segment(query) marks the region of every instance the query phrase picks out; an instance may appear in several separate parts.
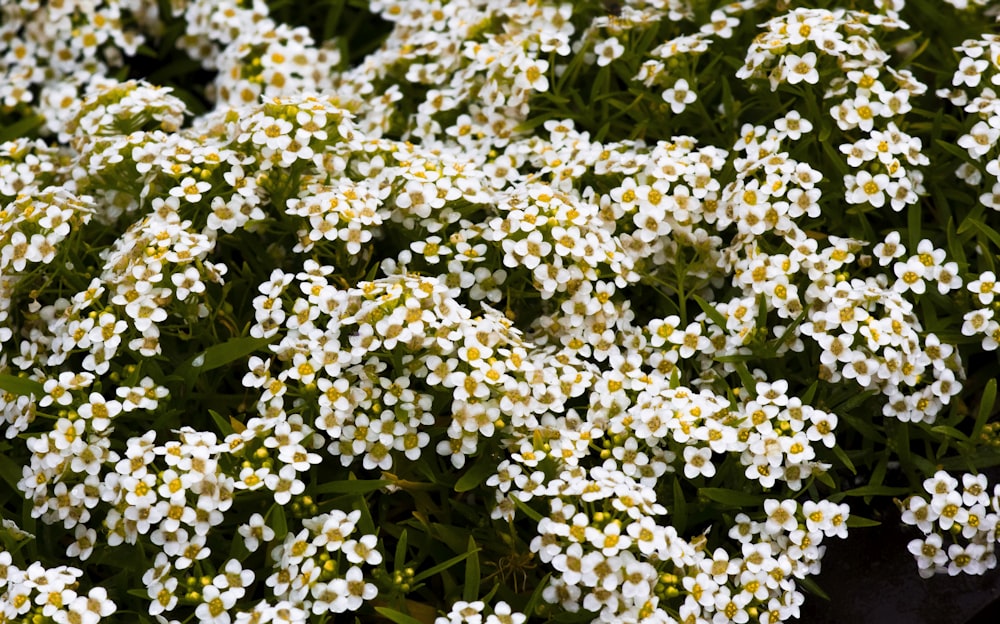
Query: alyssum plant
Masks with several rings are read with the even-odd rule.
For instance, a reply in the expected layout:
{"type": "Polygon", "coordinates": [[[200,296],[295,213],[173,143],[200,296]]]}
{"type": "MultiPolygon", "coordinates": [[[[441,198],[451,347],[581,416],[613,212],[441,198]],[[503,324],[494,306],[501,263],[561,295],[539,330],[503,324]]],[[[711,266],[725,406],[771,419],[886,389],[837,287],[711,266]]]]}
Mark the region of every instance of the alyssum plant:
{"type": "Polygon", "coordinates": [[[643,622],[780,622],[797,617],[829,540],[901,513],[920,575],[976,573],[995,567],[1000,490],[980,471],[1000,463],[1000,425],[995,417],[1000,191],[1000,39],[987,2],[908,0],[813,2],[634,0],[622,3],[488,0],[372,1],[369,6],[392,30],[360,49],[358,32],[388,30],[340,0],[298,17],[294,3],[247,1],[65,0],[5,3],[0,12],[0,399],[0,519],[0,622],[333,622],[345,617],[398,623],[643,622]]]}

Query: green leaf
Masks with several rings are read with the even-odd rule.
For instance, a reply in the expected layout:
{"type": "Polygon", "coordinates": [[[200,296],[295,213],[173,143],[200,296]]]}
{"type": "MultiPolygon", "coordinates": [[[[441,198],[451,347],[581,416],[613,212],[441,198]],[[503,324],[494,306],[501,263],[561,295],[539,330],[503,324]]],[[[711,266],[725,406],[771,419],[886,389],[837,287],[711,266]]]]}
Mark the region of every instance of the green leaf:
{"type": "Polygon", "coordinates": [[[208,411],[212,418],[215,422],[223,436],[228,436],[234,432],[233,428],[229,420],[224,417],[214,410],[209,409],[208,411]]]}
{"type": "Polygon", "coordinates": [[[377,529],[375,523],[370,511],[367,500],[364,495],[357,495],[357,504],[356,508],[360,513],[360,517],[358,523],[358,528],[366,534],[377,534],[377,529]]]}
{"type": "Polygon", "coordinates": [[[473,537],[469,535],[467,552],[468,558],[466,564],[465,577],[465,581],[463,589],[463,599],[470,602],[476,600],[479,596],[481,575],[478,553],[479,550],[473,537]]]}
{"type": "Polygon", "coordinates": [[[717,326],[722,329],[725,329],[727,325],[725,318],[716,308],[696,294],[691,295],[691,297],[699,306],[710,320],[717,326]]]}
{"type": "Polygon", "coordinates": [[[947,244],[950,256],[955,260],[961,270],[966,270],[968,263],[964,251],[963,242],[958,235],[953,217],[949,217],[946,228],[946,234],[947,244]]]}
{"type": "Polygon", "coordinates": [[[241,337],[231,339],[219,344],[211,346],[178,367],[178,374],[185,376],[190,373],[200,374],[228,364],[263,348],[278,336],[267,338],[241,337]]]}
{"type": "Polygon", "coordinates": [[[411,616],[387,607],[375,607],[375,611],[387,619],[397,624],[426,624],[411,616]]]}
{"type": "Polygon", "coordinates": [[[970,439],[960,431],[952,427],[944,425],[938,425],[930,428],[930,432],[938,434],[957,440],[965,442],[970,439]]]}
{"type": "Polygon", "coordinates": [[[400,572],[405,569],[406,553],[408,542],[408,536],[407,529],[403,528],[397,542],[393,563],[393,572],[400,572]]]}
{"type": "Polygon", "coordinates": [[[680,481],[676,476],[673,482],[673,525],[679,534],[683,534],[686,528],[687,520],[687,507],[680,481]]]}
{"type": "Polygon", "coordinates": [[[756,399],[756,388],[757,380],[753,376],[744,362],[734,362],[734,367],[740,378],[742,384],[750,399],[756,399]]]}
{"type": "Polygon", "coordinates": [[[815,380],[809,387],[806,392],[802,395],[801,399],[803,403],[807,405],[811,405],[814,398],[819,385],[819,381],[815,380]]]}
{"type": "Polygon", "coordinates": [[[836,483],[830,475],[829,473],[822,471],[818,471],[813,474],[814,478],[832,489],[837,489],[836,483]]]}
{"type": "Polygon", "coordinates": [[[34,394],[37,399],[45,395],[44,387],[42,383],[25,377],[21,377],[7,374],[0,374],[0,388],[15,395],[24,396],[29,396],[34,394]]]}
{"type": "MultiPolygon", "coordinates": [[[[841,419],[857,431],[864,437],[878,443],[884,443],[885,439],[872,424],[864,419],[844,414],[840,414],[841,419]]],[[[836,411],[840,413],[840,409],[836,411]]]]}
{"type": "Polygon", "coordinates": [[[491,455],[484,453],[478,459],[458,480],[454,486],[454,490],[460,493],[469,491],[481,485],[488,477],[496,472],[497,463],[491,455]]]}
{"type": "Polygon", "coordinates": [[[938,139],[934,142],[939,148],[965,162],[972,165],[978,169],[982,169],[982,164],[965,150],[949,140],[938,139]]]}
{"type": "Polygon", "coordinates": [[[551,571],[543,577],[527,602],[522,612],[530,618],[534,615],[536,610],[542,601],[542,594],[544,590],[548,585],[548,581],[551,576],[551,571]]]}
{"type": "Polygon", "coordinates": [[[1000,250],[1000,233],[972,216],[967,216],[957,230],[959,234],[971,229],[987,237],[1000,250]]]}
{"type": "Polygon", "coordinates": [[[845,497],[851,496],[855,497],[874,496],[896,496],[909,493],[910,489],[907,487],[897,487],[882,485],[867,485],[841,492],[832,496],[831,499],[836,502],[845,497]]]}
{"type": "Polygon", "coordinates": [[[710,500],[732,506],[741,508],[745,507],[758,506],[763,503],[763,496],[725,488],[716,488],[706,487],[698,490],[700,496],[704,496],[710,500]]]}
{"type": "Polygon", "coordinates": [[[287,520],[285,515],[283,506],[274,502],[266,515],[265,520],[274,532],[275,534],[274,540],[279,543],[284,539],[288,532],[287,520]]]}
{"type": "Polygon", "coordinates": [[[850,528],[860,528],[880,526],[881,522],[872,519],[864,518],[865,517],[850,515],[846,521],[846,526],[850,528]]]}
{"type": "Polygon", "coordinates": [[[997,382],[995,378],[991,378],[987,383],[983,390],[976,418],[971,437],[974,441],[979,438],[989,417],[992,413],[994,409],[997,393],[997,382]]]}
{"type": "Polygon", "coordinates": [[[543,516],[524,502],[518,499],[516,495],[511,494],[510,497],[517,507],[531,519],[535,522],[540,522],[543,516]]]}
{"type": "Polygon", "coordinates": [[[392,484],[392,480],[352,480],[339,480],[328,482],[318,486],[314,490],[315,493],[326,494],[350,494],[363,495],[380,489],[392,484]]]}
{"type": "Polygon", "coordinates": [[[460,554],[415,575],[413,579],[413,585],[442,572],[465,560],[473,554],[479,552],[478,548],[460,554]]]}
{"type": "Polygon", "coordinates": [[[30,114],[0,130],[0,143],[5,142],[22,137],[26,137],[42,126],[45,120],[42,116],[34,114],[30,114]]]}
{"type": "Polygon", "coordinates": [[[126,593],[129,595],[137,597],[148,601],[150,598],[148,591],[144,589],[128,589],[126,593]]]}
{"type": "Polygon", "coordinates": [[[0,476],[5,482],[9,484],[14,491],[18,491],[18,483],[22,477],[20,466],[5,455],[0,455],[0,476]]]}
{"type": "Polygon", "coordinates": [[[843,448],[836,444],[835,444],[832,450],[835,455],[853,475],[857,475],[857,471],[853,463],[843,448]]]}
{"type": "Polygon", "coordinates": [[[834,408],[839,415],[842,412],[848,412],[873,396],[878,392],[874,390],[869,390],[858,393],[856,392],[851,392],[844,401],[837,405],[834,408]]]}
{"type": "Polygon", "coordinates": [[[946,470],[979,470],[990,467],[1000,465],[1000,453],[996,449],[988,448],[979,448],[975,454],[963,454],[959,456],[944,459],[939,462],[939,468],[946,470]]]}
{"type": "Polygon", "coordinates": [[[915,252],[921,239],[921,224],[926,215],[921,204],[917,203],[909,206],[907,210],[907,233],[908,237],[907,244],[911,253],[915,252]]]}
{"type": "Polygon", "coordinates": [[[829,596],[821,588],[814,580],[808,577],[796,578],[796,582],[809,592],[827,601],[831,600],[829,596]]]}

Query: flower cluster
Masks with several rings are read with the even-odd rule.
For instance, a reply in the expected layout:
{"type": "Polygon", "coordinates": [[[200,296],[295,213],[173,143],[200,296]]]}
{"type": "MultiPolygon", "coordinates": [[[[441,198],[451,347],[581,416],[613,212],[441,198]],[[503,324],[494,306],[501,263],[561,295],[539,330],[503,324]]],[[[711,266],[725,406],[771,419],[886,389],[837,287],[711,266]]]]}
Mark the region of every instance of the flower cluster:
{"type": "Polygon", "coordinates": [[[909,542],[908,549],[915,557],[921,577],[927,578],[945,573],[953,576],[962,573],[980,575],[996,567],[996,532],[1000,509],[1000,487],[995,487],[991,496],[985,474],[962,474],[960,489],[959,480],[944,471],[939,471],[922,484],[927,495],[914,495],[901,502],[902,520],[905,524],[917,527],[925,536],[909,542]]]}
{"type": "Polygon", "coordinates": [[[836,102],[829,112],[839,130],[847,136],[858,132],[859,138],[838,146],[855,172],[844,175],[845,199],[849,204],[863,205],[862,211],[889,205],[895,212],[916,203],[923,190],[921,170],[908,168],[904,163],[913,167],[926,166],[930,162],[922,152],[920,139],[904,132],[898,125],[911,108],[910,98],[922,95],[928,89],[909,70],[896,70],[889,63],[891,56],[882,49],[873,34],[876,29],[893,30],[908,27],[891,14],[870,14],[862,11],[798,9],[768,22],[766,31],[748,51],[746,62],[736,75],[748,79],[767,78],[772,91],[785,84],[792,90],[799,84],[829,84],[822,99],[836,102]]]}
{"type": "Polygon", "coordinates": [[[139,0],[101,0],[97,2],[71,0],[56,3],[25,2],[3,6],[0,24],[0,102],[4,114],[19,108],[38,112],[48,131],[58,131],[64,122],[73,116],[81,94],[92,84],[101,82],[101,77],[111,75],[114,68],[122,67],[125,57],[133,57],[148,38],[142,31],[157,24],[156,4],[139,0]]]}
{"type": "MultiPolygon", "coordinates": [[[[350,68],[336,42],[316,42],[309,29],[276,23],[264,1],[111,2],[5,6],[0,51],[6,116],[29,104],[44,120],[43,137],[0,143],[0,449],[21,464],[0,474],[19,490],[33,536],[16,533],[17,544],[39,542],[79,562],[79,567],[47,565],[26,546],[0,554],[0,620],[98,621],[129,609],[163,622],[303,622],[343,613],[500,624],[568,610],[596,622],[781,622],[799,616],[804,578],[819,573],[827,539],[847,537],[853,479],[882,479],[891,452],[903,462],[916,446],[977,451],[961,396],[986,384],[964,366],[1000,345],[993,229],[983,216],[1000,191],[984,194],[967,222],[920,226],[919,210],[936,183],[925,125],[914,121],[930,82],[897,62],[904,2],[876,2],[877,11],[773,8],[754,0],[712,9],[674,0],[633,1],[612,16],[600,3],[378,0],[370,7],[394,27],[380,47],[350,68]],[[95,78],[171,25],[184,32],[176,45],[216,78],[205,92],[213,110],[195,115],[186,94],[139,80],[95,78]],[[700,63],[755,34],[720,66],[740,67],[733,82],[699,79],[700,63]],[[593,111],[573,111],[574,90],[593,82],[593,111]],[[452,565],[493,588],[455,590],[452,565]],[[632,115],[649,117],[629,135],[617,131],[632,115]],[[887,461],[861,459],[878,444],[887,461]],[[86,581],[85,569],[121,595],[86,581]]],[[[980,475],[958,481],[941,471],[904,503],[904,518],[928,536],[911,544],[921,571],[978,572],[991,568],[999,504],[980,475]]],[[[996,178],[995,40],[964,42],[954,85],[980,91],[939,93],[978,119],[956,143],[996,178]]],[[[991,432],[989,392],[983,390],[976,431],[991,432]]],[[[979,167],[967,162],[958,174],[978,186],[979,167]]]]}
{"type": "Polygon", "coordinates": [[[13,564],[11,554],[0,551],[0,590],[4,599],[0,608],[0,620],[12,622],[17,621],[36,608],[41,615],[60,624],[75,622],[97,621],[115,612],[116,604],[108,598],[106,590],[101,587],[92,588],[86,593],[81,593],[79,580],[83,573],[79,569],[64,565],[47,569],[36,561],[23,570],[13,564]]]}

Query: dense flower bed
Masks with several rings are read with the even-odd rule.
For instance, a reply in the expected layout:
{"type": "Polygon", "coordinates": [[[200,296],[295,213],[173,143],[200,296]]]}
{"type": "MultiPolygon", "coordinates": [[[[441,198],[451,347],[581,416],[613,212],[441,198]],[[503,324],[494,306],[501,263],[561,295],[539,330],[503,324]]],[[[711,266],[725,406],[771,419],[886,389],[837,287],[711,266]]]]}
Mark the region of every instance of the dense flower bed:
{"type": "Polygon", "coordinates": [[[920,575],[980,573],[995,567],[1000,491],[979,471],[1000,462],[1000,421],[995,420],[1000,184],[1000,40],[987,2],[894,0],[819,2],[636,0],[627,2],[371,1],[368,9],[392,26],[377,50],[353,55],[339,0],[323,2],[324,24],[293,25],[295,6],[251,0],[5,2],[0,17],[0,389],[0,475],[8,488],[0,498],[0,622],[327,622],[342,612],[391,622],[778,622],[796,618],[829,541],[875,523],[878,499],[896,498],[920,575]]]}

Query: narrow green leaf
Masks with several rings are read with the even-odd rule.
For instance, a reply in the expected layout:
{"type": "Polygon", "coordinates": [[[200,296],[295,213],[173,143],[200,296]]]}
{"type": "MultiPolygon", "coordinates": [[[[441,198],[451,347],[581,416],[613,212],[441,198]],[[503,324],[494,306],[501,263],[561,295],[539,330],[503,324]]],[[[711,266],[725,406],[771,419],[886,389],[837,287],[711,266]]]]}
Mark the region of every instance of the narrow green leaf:
{"type": "Polygon", "coordinates": [[[958,265],[961,270],[966,270],[968,263],[964,251],[963,241],[959,238],[953,217],[949,217],[946,229],[947,246],[951,257],[958,265]]]}
{"type": "Polygon", "coordinates": [[[488,477],[496,472],[497,463],[491,455],[484,453],[477,460],[458,480],[454,486],[454,490],[459,493],[469,491],[481,485],[488,477]]]}
{"type": "Polygon", "coordinates": [[[716,308],[696,294],[691,295],[691,297],[699,306],[710,320],[717,326],[722,329],[725,329],[727,324],[725,318],[716,308]]]}
{"type": "Polygon", "coordinates": [[[672,523],[678,533],[683,534],[686,528],[687,518],[687,507],[680,481],[676,476],[673,482],[673,516],[672,523]]]}
{"type": "Polygon", "coordinates": [[[478,552],[478,548],[460,554],[426,570],[422,571],[414,576],[413,583],[415,584],[442,572],[450,568],[466,559],[474,553],[478,552]]]}
{"type": "Polygon", "coordinates": [[[760,506],[763,502],[763,496],[725,488],[715,488],[708,487],[699,489],[699,495],[713,501],[736,507],[741,507],[760,506]]]}
{"type": "Polygon", "coordinates": [[[953,439],[965,442],[970,439],[960,431],[952,427],[944,425],[938,425],[930,428],[931,432],[946,436],[953,439]]]}
{"type": "Polygon", "coordinates": [[[178,374],[184,375],[189,371],[199,374],[218,368],[261,349],[274,340],[276,336],[269,338],[237,337],[216,345],[211,346],[178,367],[178,374]]]}
{"type": "Polygon", "coordinates": [[[950,141],[939,139],[934,142],[938,147],[954,156],[962,161],[972,165],[978,169],[982,167],[982,164],[978,161],[964,149],[950,141]]]}
{"type": "Polygon", "coordinates": [[[883,484],[888,465],[888,454],[883,453],[874,468],[868,482],[868,487],[879,486],[883,484]]]}
{"type": "Polygon", "coordinates": [[[129,595],[137,597],[144,600],[148,601],[150,597],[148,591],[145,589],[129,589],[125,592],[129,595]]]}
{"type": "Polygon", "coordinates": [[[838,174],[842,177],[850,172],[842,156],[830,142],[826,141],[821,141],[820,144],[823,149],[834,166],[837,170],[838,174]]]}
{"type": "Polygon", "coordinates": [[[880,526],[881,522],[859,516],[851,515],[846,521],[846,526],[850,528],[859,528],[880,526]]]}
{"type": "Polygon", "coordinates": [[[360,511],[360,517],[358,523],[358,528],[363,532],[367,534],[377,534],[378,532],[369,508],[367,498],[363,495],[356,495],[357,505],[356,509],[360,511]]]}
{"type": "Polygon", "coordinates": [[[473,537],[469,536],[467,552],[468,558],[466,562],[465,579],[463,590],[463,599],[467,601],[474,601],[479,598],[481,574],[478,553],[479,550],[473,537]]]}
{"type": "Polygon", "coordinates": [[[912,462],[910,446],[910,427],[903,423],[897,423],[891,428],[892,439],[895,445],[895,451],[902,465],[909,469],[912,467],[912,462]]]}
{"type": "Polygon", "coordinates": [[[805,577],[795,579],[799,585],[800,585],[810,593],[815,595],[827,601],[831,600],[830,598],[812,578],[805,577]]]}
{"type": "Polygon", "coordinates": [[[907,243],[910,253],[915,253],[921,239],[921,225],[925,216],[923,207],[920,203],[909,205],[907,212],[907,234],[908,238],[907,243]]]}
{"type": "Polygon", "coordinates": [[[834,496],[846,497],[851,496],[857,497],[870,496],[895,496],[910,493],[909,487],[898,487],[882,485],[867,485],[847,490],[834,496]]]}
{"type": "Polygon", "coordinates": [[[407,529],[403,528],[397,542],[393,563],[393,572],[401,572],[406,566],[406,554],[408,543],[408,536],[407,529]]]}
{"type": "Polygon", "coordinates": [[[41,127],[45,120],[42,116],[35,114],[29,114],[23,118],[7,126],[0,131],[0,143],[6,142],[15,139],[28,136],[36,130],[41,127]]]}
{"type": "Polygon", "coordinates": [[[265,520],[274,532],[275,534],[274,540],[279,544],[284,538],[288,532],[287,520],[282,506],[274,502],[269,510],[265,518],[265,520]]]}
{"type": "Polygon", "coordinates": [[[996,230],[977,219],[970,216],[965,218],[959,228],[958,232],[961,233],[965,230],[970,228],[985,236],[1000,250],[1000,234],[996,230]]]}
{"type": "Polygon", "coordinates": [[[512,494],[510,497],[517,507],[531,519],[536,522],[540,522],[543,516],[524,502],[518,499],[517,496],[512,494]]]}
{"type": "Polygon", "coordinates": [[[835,455],[853,475],[857,475],[857,471],[853,463],[843,448],[836,444],[835,444],[832,450],[835,455]]]}
{"type": "Polygon", "coordinates": [[[234,538],[231,543],[229,554],[229,558],[239,561],[245,560],[250,554],[242,538],[234,538]]]}
{"type": "Polygon", "coordinates": [[[948,470],[980,470],[990,467],[1000,465],[1000,452],[994,449],[988,448],[980,448],[975,454],[964,454],[956,457],[952,457],[944,459],[939,462],[941,468],[948,470]]]}
{"type": "Polygon", "coordinates": [[[215,422],[223,436],[227,436],[234,432],[233,428],[230,421],[214,410],[209,409],[208,411],[212,418],[215,422]]]}
{"type": "Polygon", "coordinates": [[[878,443],[884,443],[885,439],[872,424],[864,419],[842,413],[841,414],[839,409],[836,411],[840,414],[840,418],[850,426],[859,432],[864,437],[878,443]]]}
{"type": "Polygon", "coordinates": [[[530,618],[534,615],[536,610],[541,603],[543,590],[547,587],[551,572],[549,572],[543,577],[527,602],[522,612],[530,618]]]}
{"type": "Polygon", "coordinates": [[[375,607],[375,611],[387,619],[397,624],[426,624],[411,616],[387,607],[375,607]]]}
{"type": "Polygon", "coordinates": [[[837,489],[836,483],[830,475],[829,473],[822,471],[818,471],[813,474],[814,478],[832,489],[837,489]]]}
{"type": "Polygon", "coordinates": [[[724,74],[720,74],[721,96],[724,115],[727,117],[733,117],[735,110],[735,104],[730,85],[724,74]]]}
{"type": "Polygon", "coordinates": [[[817,391],[819,385],[819,381],[815,380],[809,387],[806,392],[802,395],[801,399],[803,403],[807,405],[811,405],[817,391]]]}
{"type": "Polygon", "coordinates": [[[818,134],[818,139],[821,144],[826,143],[832,133],[833,124],[830,123],[824,119],[820,124],[820,130],[818,134]]]}
{"type": "Polygon", "coordinates": [[[997,394],[997,380],[994,378],[988,381],[980,398],[980,402],[971,438],[976,441],[980,436],[988,419],[992,413],[994,408],[997,394]]]}
{"type": "Polygon", "coordinates": [[[735,369],[740,378],[744,388],[747,392],[748,396],[752,399],[756,399],[756,387],[757,381],[753,376],[744,362],[737,362],[735,365],[735,369]]]}
{"type": "Polygon", "coordinates": [[[325,483],[316,487],[314,491],[321,494],[366,494],[392,484],[392,480],[338,480],[325,483]]]}
{"type": "Polygon", "coordinates": [[[21,469],[19,465],[5,455],[0,455],[0,476],[14,491],[18,491],[18,483],[22,477],[21,469]]]}
{"type": "Polygon", "coordinates": [[[21,396],[29,396],[34,394],[37,399],[45,395],[44,387],[42,383],[25,377],[20,377],[7,374],[0,374],[0,389],[4,390],[13,394],[21,396]]]}

